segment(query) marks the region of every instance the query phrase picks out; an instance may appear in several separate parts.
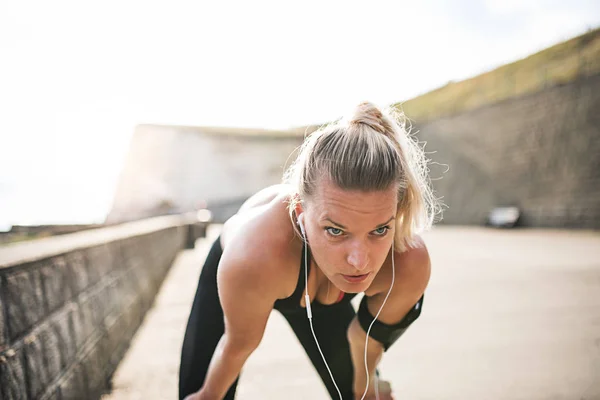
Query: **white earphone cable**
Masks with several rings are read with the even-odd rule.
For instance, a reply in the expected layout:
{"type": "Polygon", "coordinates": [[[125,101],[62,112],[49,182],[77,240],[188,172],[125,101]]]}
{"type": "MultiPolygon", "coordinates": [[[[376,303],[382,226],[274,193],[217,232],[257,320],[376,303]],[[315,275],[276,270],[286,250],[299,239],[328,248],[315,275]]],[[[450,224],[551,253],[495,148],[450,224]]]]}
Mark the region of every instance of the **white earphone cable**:
{"type": "MultiPolygon", "coordinates": [[[[300,219],[298,220],[305,244],[304,246],[305,274],[305,301],[307,314],[312,334],[320,354],[323,360],[329,374],[341,400],[343,400],[341,393],[337,385],[318,342],[312,322],[312,315],[310,299],[308,292],[308,243],[303,225],[300,219]]],[[[366,334],[365,351],[364,355],[365,369],[367,377],[367,384],[361,400],[364,400],[369,387],[369,376],[367,358],[367,349],[370,330],[380,314],[392,290],[395,279],[394,256],[394,247],[392,241],[392,282],[387,294],[378,312],[369,327],[366,334]]],[[[375,377],[375,389],[376,399],[379,400],[378,380],[376,375],[375,377]]]]}
{"type": "MultiPolygon", "coordinates": [[[[304,257],[305,261],[305,303],[310,326],[312,334],[320,354],[329,373],[329,374],[341,400],[343,400],[341,393],[336,383],[332,373],[329,367],[323,354],[318,341],[313,327],[312,320],[312,315],[310,299],[308,292],[308,244],[306,242],[304,247],[305,253],[304,257]]],[[[304,233],[304,229],[302,229],[303,235],[304,233]]],[[[305,242],[307,241],[305,236],[305,242]]]]}
{"type": "MultiPolygon", "coordinates": [[[[368,390],[369,382],[369,375],[367,359],[367,350],[368,346],[369,334],[373,325],[377,319],[381,312],[385,304],[391,293],[394,283],[395,279],[394,250],[394,244],[392,240],[392,246],[391,250],[392,254],[391,256],[392,262],[392,282],[389,289],[387,294],[378,312],[369,326],[366,335],[365,347],[364,360],[365,370],[367,377],[365,390],[360,400],[364,400],[368,390]]],[[[375,383],[376,398],[379,399],[378,386],[378,381],[376,376],[375,383]]]]}

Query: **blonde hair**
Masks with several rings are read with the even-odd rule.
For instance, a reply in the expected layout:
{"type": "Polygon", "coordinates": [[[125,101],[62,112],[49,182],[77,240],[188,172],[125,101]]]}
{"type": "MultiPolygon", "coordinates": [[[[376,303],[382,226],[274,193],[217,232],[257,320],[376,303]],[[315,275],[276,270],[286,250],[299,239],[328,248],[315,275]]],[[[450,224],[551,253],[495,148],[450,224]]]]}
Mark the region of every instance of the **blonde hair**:
{"type": "Polygon", "coordinates": [[[417,245],[415,238],[417,234],[431,227],[440,206],[432,191],[428,174],[427,160],[421,147],[409,134],[406,128],[406,120],[401,112],[391,108],[382,110],[367,101],[357,106],[349,118],[342,118],[313,132],[301,145],[297,158],[284,175],[283,181],[296,189],[296,195],[290,198],[288,208],[295,231],[299,234],[295,221],[295,207],[300,202],[304,202],[316,193],[318,181],[325,176],[342,189],[367,191],[384,190],[395,184],[398,185],[398,212],[396,220],[395,246],[397,251],[402,252],[417,245]]]}

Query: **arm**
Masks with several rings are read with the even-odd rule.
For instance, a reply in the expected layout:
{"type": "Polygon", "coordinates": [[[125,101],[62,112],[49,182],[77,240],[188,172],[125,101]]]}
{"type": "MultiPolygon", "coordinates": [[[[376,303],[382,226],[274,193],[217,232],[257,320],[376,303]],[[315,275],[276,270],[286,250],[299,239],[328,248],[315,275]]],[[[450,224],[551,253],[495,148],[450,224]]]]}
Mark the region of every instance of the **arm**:
{"type": "Polygon", "coordinates": [[[236,251],[224,253],[218,272],[217,279],[220,299],[225,319],[225,331],[215,350],[206,376],[204,385],[194,398],[198,400],[213,400],[222,399],[231,385],[239,374],[246,360],[259,344],[263,336],[264,330],[275,299],[273,280],[273,276],[267,265],[257,265],[252,262],[252,257],[240,246],[236,246],[236,251]]]}
{"type": "MultiPolygon", "coordinates": [[[[354,391],[356,399],[361,399],[366,386],[366,374],[364,368],[364,360],[366,333],[360,325],[356,317],[352,321],[348,329],[348,338],[350,345],[351,355],[354,368],[354,391]]],[[[381,359],[384,351],[383,345],[374,339],[369,338],[367,350],[367,363],[369,371],[370,382],[367,397],[374,395],[374,376],[375,370],[381,359]]]]}
{"type": "MultiPolygon", "coordinates": [[[[384,324],[393,325],[399,323],[415,305],[423,294],[430,278],[430,260],[425,244],[421,242],[422,246],[417,248],[411,249],[403,253],[395,253],[395,282],[390,295],[377,320],[384,324]]],[[[348,329],[348,336],[355,373],[354,380],[354,389],[357,400],[361,398],[366,386],[366,373],[364,363],[366,333],[355,316],[348,329]]],[[[375,394],[373,382],[376,368],[385,350],[383,344],[370,337],[368,342],[367,353],[367,362],[369,374],[369,389],[367,396],[375,394]]],[[[366,299],[367,308],[373,317],[377,314],[388,292],[392,277],[390,261],[389,273],[385,273],[384,283],[376,293],[371,293],[366,299]]]]}

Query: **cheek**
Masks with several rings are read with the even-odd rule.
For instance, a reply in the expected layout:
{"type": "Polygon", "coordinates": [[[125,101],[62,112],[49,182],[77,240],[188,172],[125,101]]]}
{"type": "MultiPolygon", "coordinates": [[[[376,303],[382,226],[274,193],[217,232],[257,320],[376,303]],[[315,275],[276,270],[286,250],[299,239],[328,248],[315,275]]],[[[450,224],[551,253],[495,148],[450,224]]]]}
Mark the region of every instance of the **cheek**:
{"type": "Polygon", "coordinates": [[[322,237],[313,242],[313,250],[318,252],[318,260],[322,268],[331,272],[335,272],[340,270],[344,270],[346,262],[346,258],[347,253],[343,246],[334,245],[324,238],[322,237]]]}
{"type": "Polygon", "coordinates": [[[378,242],[372,247],[371,256],[371,261],[375,263],[380,266],[384,263],[390,252],[392,244],[392,240],[391,238],[388,240],[382,240],[378,242]]]}

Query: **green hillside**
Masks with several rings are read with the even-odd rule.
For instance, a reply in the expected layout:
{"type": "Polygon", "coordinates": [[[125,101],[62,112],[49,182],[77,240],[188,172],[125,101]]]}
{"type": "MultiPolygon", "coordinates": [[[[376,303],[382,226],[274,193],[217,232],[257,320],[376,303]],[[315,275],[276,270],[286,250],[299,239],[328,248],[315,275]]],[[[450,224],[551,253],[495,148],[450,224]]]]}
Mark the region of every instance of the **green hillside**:
{"type": "Polygon", "coordinates": [[[395,104],[394,106],[401,106],[407,117],[416,122],[421,122],[466,111],[514,97],[536,92],[547,87],[572,81],[582,76],[590,76],[600,72],[600,27],[587,33],[551,47],[518,61],[500,67],[494,70],[460,82],[452,82],[442,87],[407,101],[395,104]]]}

